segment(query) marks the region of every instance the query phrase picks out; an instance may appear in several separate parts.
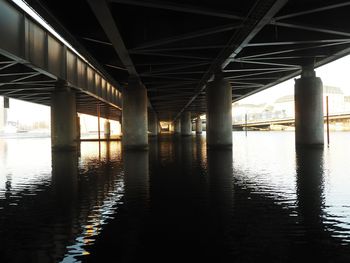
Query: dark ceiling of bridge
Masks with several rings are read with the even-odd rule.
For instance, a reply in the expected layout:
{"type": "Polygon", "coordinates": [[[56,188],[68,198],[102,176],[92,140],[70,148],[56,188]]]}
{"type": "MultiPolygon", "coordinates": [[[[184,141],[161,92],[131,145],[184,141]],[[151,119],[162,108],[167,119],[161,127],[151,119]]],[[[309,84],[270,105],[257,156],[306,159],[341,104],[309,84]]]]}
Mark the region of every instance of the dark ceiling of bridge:
{"type": "Polygon", "coordinates": [[[206,108],[205,97],[205,86],[217,69],[221,67],[225,77],[229,79],[233,90],[233,102],[299,74],[301,65],[307,56],[312,59],[318,66],[349,53],[350,47],[350,2],[344,1],[310,0],[241,0],[237,1],[225,0],[208,1],[188,0],[177,1],[145,0],[75,0],[73,6],[72,1],[30,0],[28,2],[61,34],[104,72],[126,87],[129,73],[137,74],[147,88],[150,101],[155,111],[159,113],[161,119],[172,119],[185,110],[190,110],[195,113],[204,113],[206,108]],[[117,35],[118,41],[112,42],[117,35]]]}

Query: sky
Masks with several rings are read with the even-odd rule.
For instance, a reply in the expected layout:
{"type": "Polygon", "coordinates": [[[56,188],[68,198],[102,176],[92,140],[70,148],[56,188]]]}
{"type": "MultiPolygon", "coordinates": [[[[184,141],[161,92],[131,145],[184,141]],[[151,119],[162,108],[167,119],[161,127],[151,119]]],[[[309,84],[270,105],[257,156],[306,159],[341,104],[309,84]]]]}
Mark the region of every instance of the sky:
{"type": "MultiPolygon", "coordinates": [[[[47,106],[45,106],[33,103],[18,100],[12,99],[10,99],[10,108],[8,111],[8,121],[17,121],[17,120],[24,124],[25,123],[29,123],[41,121],[49,121],[50,119],[50,108],[47,106]]],[[[2,103],[3,99],[0,99],[1,103],[2,103]]]]}
{"type": "MultiPolygon", "coordinates": [[[[335,86],[340,87],[343,91],[345,95],[350,95],[350,76],[349,72],[350,66],[350,55],[349,55],[330,63],[320,67],[315,70],[317,76],[321,78],[323,85],[335,86]]],[[[244,104],[272,103],[278,98],[285,95],[294,95],[294,78],[289,80],[275,86],[253,95],[239,101],[239,103],[244,104]]]]}

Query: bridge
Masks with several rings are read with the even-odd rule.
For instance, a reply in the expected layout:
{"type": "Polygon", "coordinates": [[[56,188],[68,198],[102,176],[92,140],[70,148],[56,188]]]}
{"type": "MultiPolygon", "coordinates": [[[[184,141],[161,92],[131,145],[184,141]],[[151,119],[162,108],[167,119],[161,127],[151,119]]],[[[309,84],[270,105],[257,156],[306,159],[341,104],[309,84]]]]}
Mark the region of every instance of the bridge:
{"type": "MultiPolygon", "coordinates": [[[[4,37],[0,43],[1,73],[0,95],[26,100],[52,106],[53,145],[59,148],[74,147],[74,118],[76,111],[96,115],[100,111],[103,116],[120,120],[122,113],[123,144],[125,148],[147,148],[148,142],[147,130],[152,135],[158,135],[158,121],[172,121],[174,133],[186,136],[191,135],[191,120],[205,113],[207,117],[207,144],[211,147],[232,147],[231,107],[233,102],[302,74],[295,84],[296,116],[296,144],[323,144],[322,80],[315,76],[314,68],[335,60],[350,53],[350,22],[348,18],[350,1],[334,1],[330,4],[314,0],[263,0],[217,1],[188,1],[184,4],[178,1],[104,0],[77,0],[73,6],[70,1],[28,0],[28,4],[74,48],[69,47],[42,26],[11,1],[0,0],[0,34],[4,37]],[[68,118],[71,122],[64,131],[59,127],[66,127],[68,118]]],[[[198,134],[202,130],[198,121],[198,134]]]]}
{"type": "MultiPolygon", "coordinates": [[[[280,118],[278,119],[274,119],[254,120],[250,120],[246,122],[248,123],[242,122],[234,122],[232,126],[233,126],[233,129],[237,129],[246,127],[267,128],[271,126],[272,125],[277,125],[294,126],[295,124],[295,119],[293,118],[280,118]]],[[[330,123],[337,122],[345,122],[345,121],[349,122],[350,120],[350,113],[346,112],[348,113],[341,113],[337,114],[329,115],[329,119],[328,117],[330,123]]],[[[328,122],[327,121],[327,116],[324,116],[324,123],[328,122]]]]}

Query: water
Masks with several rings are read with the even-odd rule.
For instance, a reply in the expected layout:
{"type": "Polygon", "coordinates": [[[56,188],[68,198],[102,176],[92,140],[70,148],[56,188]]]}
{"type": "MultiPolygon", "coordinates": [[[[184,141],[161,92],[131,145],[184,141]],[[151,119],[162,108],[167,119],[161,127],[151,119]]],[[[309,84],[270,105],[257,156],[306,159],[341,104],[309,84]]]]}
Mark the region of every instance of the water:
{"type": "Polygon", "coordinates": [[[0,262],[205,262],[350,262],[350,146],[350,133],[332,133],[330,148],[294,150],[294,132],[248,132],[247,138],[243,132],[233,132],[233,150],[206,150],[205,136],[188,138],[173,138],[169,136],[161,136],[160,140],[151,142],[149,151],[131,152],[122,152],[120,142],[103,143],[83,142],[79,153],[51,154],[50,138],[0,139],[0,262]]]}

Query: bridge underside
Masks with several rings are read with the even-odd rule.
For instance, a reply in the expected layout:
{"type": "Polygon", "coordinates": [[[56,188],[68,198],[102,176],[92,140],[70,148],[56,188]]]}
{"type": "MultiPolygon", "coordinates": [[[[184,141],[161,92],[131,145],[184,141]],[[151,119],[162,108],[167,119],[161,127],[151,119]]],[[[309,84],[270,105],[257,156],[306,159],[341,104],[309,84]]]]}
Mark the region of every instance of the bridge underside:
{"type": "Polygon", "coordinates": [[[229,80],[232,90],[232,101],[238,100],[300,74],[302,64],[310,58],[318,66],[348,54],[350,49],[350,21],[348,17],[350,6],[349,2],[340,1],[296,0],[290,1],[278,0],[258,1],[254,0],[230,1],[226,0],[212,1],[186,1],[186,5],[178,1],[109,0],[105,1],[77,0],[74,5],[67,1],[29,0],[28,2],[51,24],[82,53],[89,54],[97,60],[109,74],[126,86],[128,77],[131,73],[138,75],[147,89],[149,99],[160,120],[172,120],[179,117],[183,111],[191,111],[195,115],[206,112],[205,88],[217,69],[221,68],[225,78],[229,80]]]}
{"type": "MultiPolygon", "coordinates": [[[[51,96],[56,87],[57,79],[51,76],[49,76],[42,71],[26,65],[0,54],[0,96],[4,96],[25,101],[44,105],[51,106],[51,96]]],[[[100,113],[101,117],[108,118],[115,120],[120,120],[121,112],[116,108],[78,89],[74,89],[76,93],[76,100],[77,112],[91,115],[98,116],[98,106],[100,109],[100,113]]]]}

